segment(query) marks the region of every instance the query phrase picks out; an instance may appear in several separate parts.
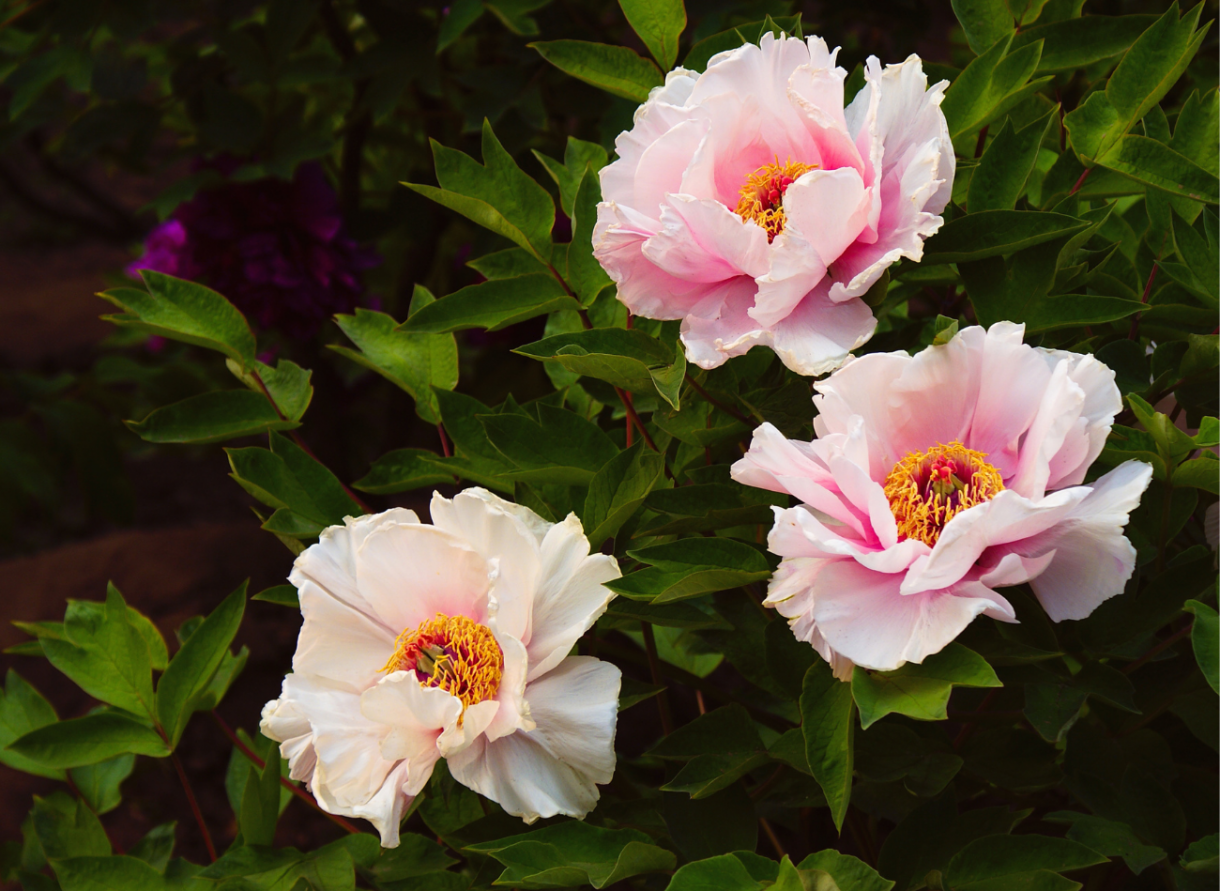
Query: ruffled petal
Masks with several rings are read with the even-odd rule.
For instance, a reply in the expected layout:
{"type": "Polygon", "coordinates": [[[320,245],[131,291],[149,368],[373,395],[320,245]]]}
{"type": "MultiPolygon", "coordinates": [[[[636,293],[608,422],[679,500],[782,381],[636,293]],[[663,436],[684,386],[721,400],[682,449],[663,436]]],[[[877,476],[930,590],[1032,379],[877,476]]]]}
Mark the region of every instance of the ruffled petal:
{"type": "Polygon", "coordinates": [[[824,280],[815,289],[805,296],[792,313],[774,326],[772,341],[774,350],[788,368],[803,376],[816,377],[842,365],[851,351],[869,340],[876,328],[877,321],[869,307],[862,300],[854,299],[835,304],[828,298],[828,282],[824,280]]]}
{"type": "Polygon", "coordinates": [[[621,672],[615,665],[591,657],[569,656],[526,689],[536,727],[529,735],[543,744],[547,751],[594,783],[605,784],[611,781],[615,767],[614,739],[616,731],[621,672]]]}
{"type": "Polygon", "coordinates": [[[404,761],[408,767],[403,779],[408,794],[415,795],[424,787],[440,754],[437,742],[443,731],[456,725],[462,714],[462,703],[457,697],[437,687],[426,687],[420,683],[414,672],[396,671],[387,675],[381,682],[365,691],[360,698],[360,712],[369,720],[388,727],[389,731],[381,741],[380,752],[384,759],[394,762],[404,761]]]}
{"type": "Polygon", "coordinates": [[[744,354],[755,345],[768,342],[771,336],[747,314],[752,305],[756,286],[751,278],[742,276],[716,285],[705,298],[695,305],[683,319],[680,335],[688,360],[705,369],[717,368],[729,358],[744,354]]]}
{"type": "Polygon", "coordinates": [[[756,223],[745,221],[722,203],[683,195],[669,195],[661,209],[661,230],[642,245],[643,256],[663,271],[682,281],[701,283],[717,283],[742,275],[757,276],[766,271],[769,253],[766,233],[756,223]]]}
{"type": "Polygon", "coordinates": [[[313,581],[305,580],[298,589],[303,621],[292,663],[294,672],[316,676],[359,693],[379,680],[382,668],[393,654],[397,632],[332,596],[313,581]]]}

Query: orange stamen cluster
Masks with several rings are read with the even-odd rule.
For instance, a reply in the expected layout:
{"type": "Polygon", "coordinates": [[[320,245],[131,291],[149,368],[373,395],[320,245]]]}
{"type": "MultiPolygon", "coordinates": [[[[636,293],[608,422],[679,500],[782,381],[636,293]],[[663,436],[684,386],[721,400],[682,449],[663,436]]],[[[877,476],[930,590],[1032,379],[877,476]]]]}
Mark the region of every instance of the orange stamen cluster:
{"type": "Polygon", "coordinates": [[[423,685],[441,688],[459,698],[465,708],[495,696],[502,681],[504,663],[503,654],[490,629],[464,616],[448,616],[438,613],[435,618],[426,621],[413,629],[405,630],[398,636],[394,653],[381,671],[387,672],[401,670],[414,671],[423,685]]]}
{"type": "Polygon", "coordinates": [[[956,441],[946,445],[940,444],[923,452],[910,453],[898,462],[886,477],[883,487],[902,538],[915,538],[933,547],[946,524],[958,513],[989,500],[1005,488],[998,470],[985,461],[986,454],[966,448],[956,441]]]}
{"type": "Polygon", "coordinates": [[[753,220],[766,231],[769,243],[784,229],[785,213],[782,205],[784,193],[795,180],[818,166],[789,160],[781,166],[776,155],[774,163],[761,166],[747,177],[746,181],[739,191],[740,198],[735,211],[743,220],[753,220]]]}

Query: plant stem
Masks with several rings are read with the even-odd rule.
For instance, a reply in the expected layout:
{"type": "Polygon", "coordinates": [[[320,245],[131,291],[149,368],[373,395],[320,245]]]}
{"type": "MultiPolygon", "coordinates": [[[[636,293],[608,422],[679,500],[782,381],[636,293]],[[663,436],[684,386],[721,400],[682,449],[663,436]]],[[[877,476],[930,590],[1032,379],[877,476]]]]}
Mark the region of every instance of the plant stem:
{"type": "Polygon", "coordinates": [[[787,856],[786,852],[783,847],[770,823],[765,818],[760,816],[757,820],[763,829],[773,847],[780,858],[787,856]]]}
{"type": "Polygon", "coordinates": [[[732,416],[751,427],[756,426],[749,418],[742,413],[731,407],[726,405],[713,397],[687,372],[685,379],[708,403],[732,416]]]}
{"type": "Polygon", "coordinates": [[[639,430],[645,442],[653,451],[660,452],[660,451],[637,414],[632,402],[630,394],[620,388],[614,387],[616,392],[623,404],[630,422],[634,424],[639,430]]]}
{"type": "Polygon", "coordinates": [[[212,862],[217,861],[217,854],[212,838],[205,822],[187,775],[181,762],[176,752],[172,752],[170,758],[177,772],[212,862]]]}
{"type": "MultiPolygon", "coordinates": [[[[660,664],[657,651],[654,632],[651,624],[645,621],[641,621],[641,628],[644,639],[652,682],[657,686],[663,686],[660,664]]],[[[658,708],[663,735],[668,736],[674,729],[673,720],[667,690],[662,690],[657,697],[658,708]]]]}
{"type": "MultiPolygon", "coordinates": [[[[362,831],[349,821],[338,815],[332,814],[322,809],[311,795],[294,783],[280,776],[280,784],[302,800],[309,806],[352,834],[358,834],[362,831]]],[[[217,712],[214,709],[211,713],[218,726],[234,746],[253,764],[260,770],[264,769],[266,763],[240,739],[217,712]]]]}
{"type": "Polygon", "coordinates": [[[1136,660],[1122,669],[1124,674],[1130,674],[1168,648],[1189,634],[1194,625],[1188,624],[1161,641],[1136,660]]]}
{"type": "Polygon", "coordinates": [[[1075,194],[1082,186],[1090,174],[1093,168],[1086,168],[1072,188],[1069,193],[1069,197],[1075,194]]]}
{"type": "Polygon", "coordinates": [[[436,425],[440,440],[444,457],[448,458],[452,456],[452,452],[450,446],[443,424],[438,422],[436,425]]]}
{"type": "MultiPolygon", "coordinates": [[[[1141,298],[1141,303],[1147,305],[1151,290],[1158,270],[1159,258],[1154,263],[1141,298]]],[[[1138,339],[1139,333],[1139,324],[1140,314],[1138,313],[1133,316],[1128,335],[1128,339],[1133,341],[1138,339]]]]}

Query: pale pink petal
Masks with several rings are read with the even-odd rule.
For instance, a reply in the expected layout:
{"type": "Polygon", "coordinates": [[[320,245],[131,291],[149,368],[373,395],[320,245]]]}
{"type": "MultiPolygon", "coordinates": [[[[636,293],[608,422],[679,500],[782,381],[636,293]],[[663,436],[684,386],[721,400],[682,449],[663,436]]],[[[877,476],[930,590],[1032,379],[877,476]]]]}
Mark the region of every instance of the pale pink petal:
{"type": "Polygon", "coordinates": [[[1052,459],[1047,487],[1053,489],[1082,484],[1088,468],[1101,452],[1109,435],[1114,418],[1122,409],[1122,398],[1115,381],[1115,373],[1092,356],[1063,351],[1039,349],[1037,353],[1049,363],[1066,363],[1068,377],[1083,391],[1085,398],[1076,427],[1066,435],[1064,444],[1052,459]]]}
{"type": "Polygon", "coordinates": [[[390,628],[412,629],[439,614],[447,616],[464,615],[481,624],[486,617],[489,566],[476,550],[456,537],[431,525],[381,527],[366,538],[357,555],[357,579],[362,593],[376,611],[378,618],[390,628]]]}
{"type": "MultiPolygon", "coordinates": [[[[1049,383],[1045,386],[1041,405],[1022,441],[1016,472],[1006,483],[1011,489],[1031,498],[1039,498],[1046,492],[1051,462],[1064,445],[1065,440],[1076,425],[1083,407],[1085,394],[1067,375],[1068,367],[1066,363],[1060,363],[1053,368],[1049,383]]],[[[1076,460],[1083,456],[1077,453],[1076,460]]]]}
{"type": "Polygon", "coordinates": [[[312,777],[316,761],[316,754],[313,748],[312,728],[302,704],[287,696],[266,702],[261,713],[260,732],[269,739],[280,742],[281,755],[289,763],[289,778],[298,781],[307,781],[312,777]]]}
{"type": "Polygon", "coordinates": [[[488,738],[494,740],[521,729],[532,729],[534,725],[529,715],[529,708],[525,700],[528,666],[528,656],[525,646],[517,639],[500,633],[493,619],[492,628],[496,631],[504,662],[502,679],[495,698],[496,708],[488,712],[487,723],[478,727],[476,732],[485,732],[488,738]]]}
{"type": "Polygon", "coordinates": [[[578,640],[606,610],[614,594],[604,583],[621,576],[621,571],[613,557],[601,554],[589,554],[589,543],[577,518],[571,514],[565,521],[551,527],[542,546],[543,582],[535,595],[532,637],[528,640],[529,662],[528,678],[532,682],[552,669],[564,659],[578,640]]]}
{"type": "Polygon", "coordinates": [[[776,521],[768,537],[768,550],[783,557],[847,557],[874,571],[888,573],[901,573],[930,550],[926,544],[914,539],[907,539],[883,550],[870,542],[854,541],[836,532],[836,527],[828,527],[803,506],[784,510],[775,507],[776,521]]]}
{"type": "Polygon", "coordinates": [[[688,360],[705,369],[718,367],[731,357],[744,354],[754,345],[766,342],[769,336],[748,314],[756,288],[752,279],[742,276],[719,284],[702,300],[693,307],[683,320],[680,337],[685,347],[688,360]]]}
{"type": "Polygon", "coordinates": [[[774,350],[786,366],[799,374],[812,377],[828,372],[843,364],[850,352],[870,339],[878,323],[869,307],[860,300],[853,299],[843,303],[832,303],[828,297],[827,279],[804,297],[793,312],[775,326],[772,341],[774,350]]]}
{"type": "Polygon", "coordinates": [[[441,754],[436,744],[443,731],[456,726],[462,714],[462,703],[457,697],[439,688],[421,685],[414,672],[398,671],[389,674],[378,684],[365,691],[360,698],[360,712],[369,720],[387,727],[389,731],[381,741],[380,752],[384,759],[394,762],[406,761],[407,770],[403,780],[408,794],[415,795],[423,788],[441,754]]]}
{"type": "Polygon", "coordinates": [[[813,618],[813,591],[818,572],[832,560],[805,558],[794,558],[783,560],[771,579],[764,604],[773,607],[788,620],[789,626],[796,639],[809,643],[814,649],[832,668],[835,677],[842,681],[850,681],[854,667],[852,661],[832,649],[821,634],[813,618]]]}
{"type": "Polygon", "coordinates": [[[661,208],[661,231],[642,245],[643,256],[669,275],[687,282],[715,283],[743,275],[755,277],[767,269],[768,245],[765,231],[752,221],[748,223],[721,203],[672,194],[661,208]]]}
{"type": "Polygon", "coordinates": [[[682,187],[684,174],[706,136],[709,128],[705,111],[676,125],[646,148],[642,154],[635,174],[630,205],[651,215],[658,215],[669,194],[685,191],[682,187]]]}
{"type": "Polygon", "coordinates": [[[492,742],[481,736],[471,746],[448,761],[450,772],[459,782],[497,803],[512,815],[520,817],[527,823],[561,814],[582,818],[597,805],[598,791],[593,781],[553,756],[540,742],[524,732],[518,732],[492,742]]]}
{"type": "Polygon", "coordinates": [[[584,656],[570,656],[527,688],[530,712],[537,726],[528,736],[538,741],[554,756],[594,783],[605,784],[612,780],[615,764],[614,743],[622,672],[613,664],[584,656]]]}
{"type": "Polygon", "coordinates": [[[1121,593],[1134,570],[1136,554],[1133,547],[1123,534],[1130,512],[1134,510],[1151,479],[1151,466],[1142,462],[1128,461],[1106,474],[1089,487],[1089,494],[1075,508],[1067,519],[1043,533],[1011,545],[1014,551],[1025,555],[1054,554],[1049,566],[1029,583],[1051,620],[1084,619],[1106,599],[1121,593]]]}
{"type": "Polygon", "coordinates": [[[872,572],[851,560],[840,560],[829,564],[818,573],[814,587],[812,613],[818,629],[832,649],[860,666],[875,670],[893,670],[908,662],[919,663],[954,640],[975,617],[986,612],[997,612],[1011,616],[1012,609],[1005,599],[978,583],[965,583],[958,589],[931,591],[905,596],[899,593],[902,576],[872,572]]]}
{"type": "Polygon", "coordinates": [[[379,680],[383,668],[394,652],[395,640],[399,631],[372,619],[326,592],[314,582],[307,580],[298,588],[303,621],[292,663],[294,672],[320,677],[358,693],[379,680]]]}
{"type": "Polygon", "coordinates": [[[345,806],[339,806],[320,797],[318,802],[330,812],[368,820],[379,833],[382,848],[396,848],[400,842],[400,826],[403,817],[414,799],[414,794],[408,794],[404,789],[408,785],[406,761],[389,772],[380,786],[368,800],[362,803],[345,806]]]}
{"type": "Polygon", "coordinates": [[[834,65],[838,49],[831,52],[821,37],[811,37],[808,41],[811,57],[809,64],[800,67],[790,76],[788,84],[788,98],[803,112],[808,127],[818,151],[818,162],[824,170],[851,167],[863,173],[864,163],[847,129],[843,103],[845,70],[834,65]]]}

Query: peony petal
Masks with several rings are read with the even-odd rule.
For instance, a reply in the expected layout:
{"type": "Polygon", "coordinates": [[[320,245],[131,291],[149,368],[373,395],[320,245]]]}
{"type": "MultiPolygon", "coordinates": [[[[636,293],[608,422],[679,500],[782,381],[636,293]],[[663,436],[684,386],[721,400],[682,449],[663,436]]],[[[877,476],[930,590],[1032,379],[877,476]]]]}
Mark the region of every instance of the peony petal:
{"type": "Polygon", "coordinates": [[[801,375],[813,377],[828,372],[843,364],[850,352],[870,339],[878,323],[869,307],[860,300],[850,300],[844,303],[833,303],[828,298],[827,280],[823,280],[819,286],[805,296],[793,312],[775,326],[772,339],[774,350],[788,368],[801,375]]]}
{"type": "Polygon", "coordinates": [[[323,809],[340,815],[368,820],[379,833],[382,848],[396,848],[400,842],[400,825],[404,815],[414,799],[414,794],[408,794],[405,790],[407,784],[407,766],[405,762],[388,773],[378,790],[364,803],[340,807],[322,796],[317,799],[323,809]]]}
{"type": "Polygon", "coordinates": [[[313,581],[307,580],[298,588],[303,621],[292,663],[294,672],[316,676],[342,686],[357,694],[379,681],[383,667],[393,654],[398,631],[393,630],[327,593],[313,581]]]}
{"type": "Polygon", "coordinates": [[[831,648],[856,664],[874,670],[893,670],[908,662],[919,663],[954,640],[976,616],[989,611],[1011,616],[1013,612],[1006,600],[977,582],[968,582],[948,590],[927,591],[913,595],[902,595],[899,590],[903,575],[872,572],[850,560],[838,560],[819,571],[814,588],[812,614],[818,629],[831,648]]]}
{"type": "Polygon", "coordinates": [[[565,521],[552,527],[542,545],[542,582],[535,596],[532,638],[528,641],[529,661],[529,678],[531,682],[548,672],[564,659],[578,640],[606,610],[609,602],[616,595],[603,584],[622,575],[614,557],[600,554],[589,555],[589,543],[576,516],[570,515],[565,521]]]}
{"type": "Polygon", "coordinates": [[[680,336],[686,350],[687,359],[705,369],[715,368],[731,357],[745,354],[753,345],[769,342],[769,336],[748,314],[756,289],[754,281],[745,275],[718,284],[706,297],[693,307],[683,320],[680,336]]]}
{"type": "Polygon", "coordinates": [[[435,493],[431,505],[431,515],[436,527],[469,544],[495,572],[489,595],[488,613],[495,616],[499,631],[522,640],[528,640],[535,589],[539,586],[542,571],[539,544],[550,524],[527,508],[504,500],[483,489],[469,489],[460,493],[451,501],[435,493]]]}
{"type": "Polygon", "coordinates": [[[591,657],[569,656],[543,677],[531,683],[527,690],[531,714],[537,726],[529,736],[541,743],[551,754],[593,782],[603,784],[611,782],[615,766],[614,743],[622,672],[614,665],[591,657]]]}
{"type": "Polygon", "coordinates": [[[500,633],[494,619],[492,626],[504,657],[504,667],[500,686],[495,699],[498,706],[481,732],[486,732],[488,739],[494,740],[519,730],[531,730],[534,726],[525,697],[529,659],[526,648],[518,639],[500,633]]]}
{"type": "Polygon", "coordinates": [[[1014,544],[1012,550],[1023,555],[1053,554],[1049,566],[1029,583],[1051,620],[1084,619],[1107,599],[1121,593],[1134,570],[1136,554],[1134,548],[1123,534],[1123,529],[1151,479],[1151,466],[1142,462],[1128,461],[1106,474],[1089,487],[1087,496],[1077,504],[1067,519],[1042,534],[1014,544]]]}
{"type": "Polygon", "coordinates": [[[599,794],[594,782],[550,754],[543,745],[529,734],[518,732],[491,743],[481,736],[471,746],[448,761],[450,772],[459,782],[497,803],[512,815],[522,817],[526,823],[561,814],[582,818],[596,806],[599,794]]]}
{"type": "Polygon", "coordinates": [[[702,200],[682,195],[670,195],[661,209],[661,231],[645,242],[642,249],[644,257],[668,274],[683,281],[703,283],[716,283],[743,275],[754,277],[762,274],[767,268],[768,246],[765,231],[753,222],[747,223],[718,201],[702,200]]]}
{"type": "Polygon", "coordinates": [[[489,567],[476,550],[458,538],[435,527],[419,525],[380,527],[366,538],[357,555],[357,577],[360,589],[384,624],[391,628],[411,629],[439,614],[447,616],[464,615],[481,624],[486,617],[489,567]]]}
{"type": "Polygon", "coordinates": [[[652,215],[660,213],[668,194],[684,191],[682,187],[684,174],[709,131],[705,111],[699,110],[698,116],[680,122],[658,138],[642,152],[633,183],[633,194],[628,202],[630,206],[652,215]]]}

